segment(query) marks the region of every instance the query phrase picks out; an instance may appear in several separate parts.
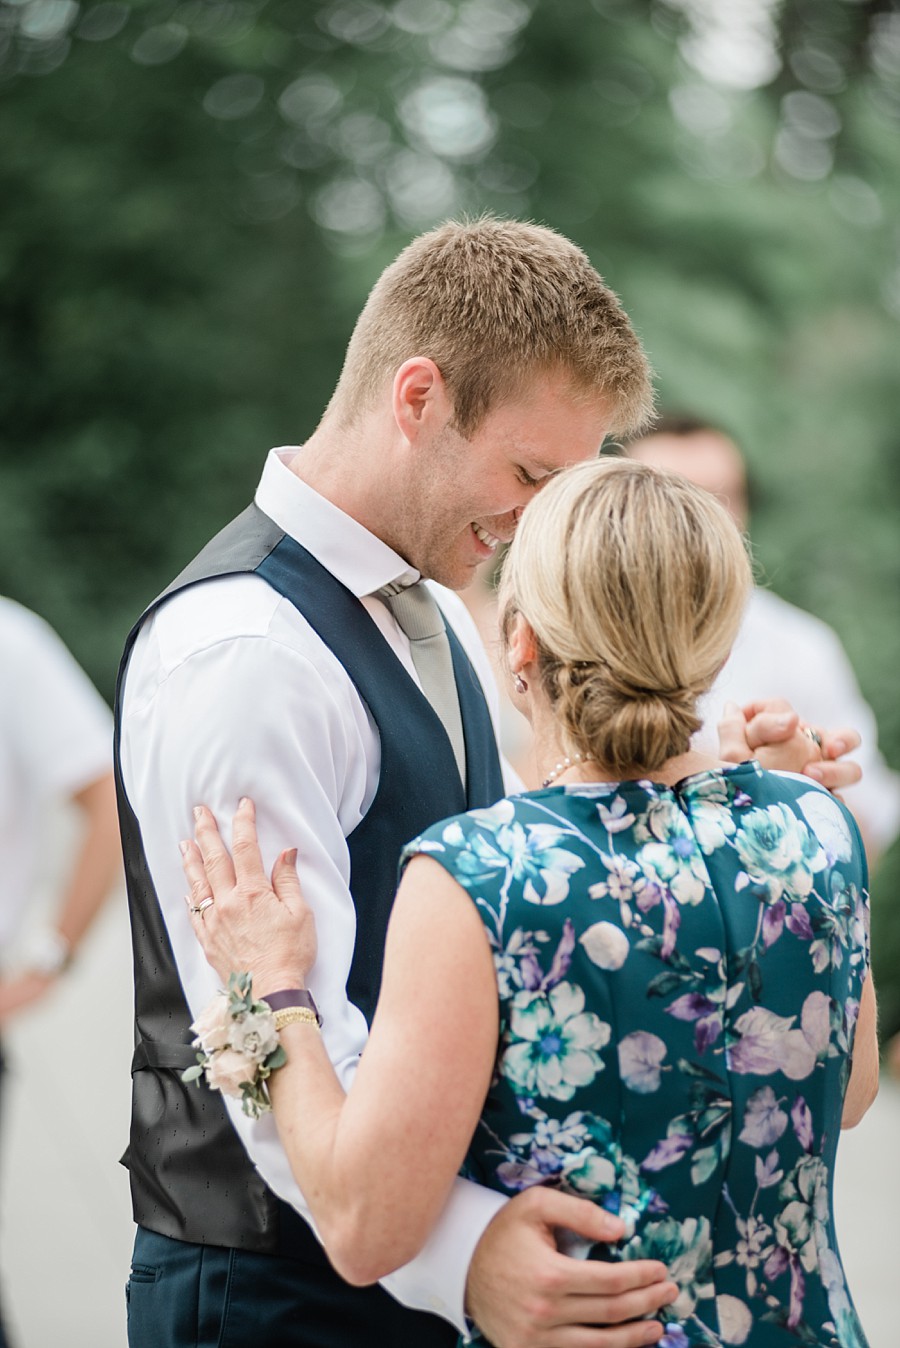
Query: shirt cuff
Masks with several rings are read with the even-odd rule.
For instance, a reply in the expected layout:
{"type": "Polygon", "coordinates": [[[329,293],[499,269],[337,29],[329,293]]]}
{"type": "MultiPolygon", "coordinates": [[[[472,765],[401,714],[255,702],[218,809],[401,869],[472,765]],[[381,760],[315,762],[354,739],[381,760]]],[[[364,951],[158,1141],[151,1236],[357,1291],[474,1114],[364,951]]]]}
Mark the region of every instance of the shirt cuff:
{"type": "Polygon", "coordinates": [[[457,1177],[437,1225],[419,1255],[409,1263],[380,1281],[382,1285],[400,1303],[411,1308],[436,1314],[453,1324],[467,1343],[475,1331],[465,1313],[465,1292],[469,1266],[476,1247],[490,1221],[508,1201],[507,1196],[457,1177]]]}

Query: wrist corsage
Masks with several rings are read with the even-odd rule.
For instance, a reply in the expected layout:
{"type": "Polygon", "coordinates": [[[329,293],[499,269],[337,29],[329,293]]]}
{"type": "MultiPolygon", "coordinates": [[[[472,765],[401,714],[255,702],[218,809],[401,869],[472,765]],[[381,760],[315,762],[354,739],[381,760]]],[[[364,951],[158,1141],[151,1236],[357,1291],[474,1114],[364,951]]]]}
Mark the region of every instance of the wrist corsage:
{"type": "Polygon", "coordinates": [[[254,1119],[271,1110],[266,1084],[267,1077],[286,1062],[286,1054],[279,1041],[275,1014],[266,1002],[253,1001],[251,974],[244,972],[229,975],[228,992],[220,992],[191,1026],[196,1035],[192,1045],[198,1049],[197,1064],[181,1073],[184,1082],[199,1081],[204,1074],[209,1087],[241,1100],[244,1113],[254,1119]]]}

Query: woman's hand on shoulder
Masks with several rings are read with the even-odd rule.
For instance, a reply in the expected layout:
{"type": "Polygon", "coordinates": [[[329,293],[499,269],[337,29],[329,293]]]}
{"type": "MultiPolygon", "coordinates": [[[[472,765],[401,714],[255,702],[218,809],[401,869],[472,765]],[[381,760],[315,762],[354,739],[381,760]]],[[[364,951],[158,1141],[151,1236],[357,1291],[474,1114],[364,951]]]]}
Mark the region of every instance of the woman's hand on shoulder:
{"type": "Polygon", "coordinates": [[[194,932],[209,962],[226,985],[230,972],[247,972],[253,976],[253,995],[258,998],[281,988],[303,987],[315,961],[317,945],[314,915],[304,900],[296,869],[296,848],[285,851],[278,856],[269,878],[265,872],[259,848],[253,802],[244,797],[233,819],[231,853],[223,840],[215,816],[203,806],[195,808],[195,839],[181,842],[182,864],[190,888],[186,899],[194,932]]]}

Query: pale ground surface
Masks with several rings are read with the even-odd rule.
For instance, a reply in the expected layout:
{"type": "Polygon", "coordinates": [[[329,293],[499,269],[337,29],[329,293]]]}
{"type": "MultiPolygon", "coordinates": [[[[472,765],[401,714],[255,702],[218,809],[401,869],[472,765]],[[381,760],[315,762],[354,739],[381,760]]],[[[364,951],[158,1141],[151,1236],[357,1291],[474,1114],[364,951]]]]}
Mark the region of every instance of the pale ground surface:
{"type": "MultiPolygon", "coordinates": [[[[124,1294],[132,1237],[126,1172],[116,1163],[126,1141],[129,1098],[131,971],[127,924],[122,902],[114,900],[91,935],[78,962],[50,1002],[22,1018],[6,1037],[10,1063],[0,1162],[0,1275],[14,1348],[125,1348],[124,1294]]],[[[871,1348],[896,1348],[898,1283],[900,1265],[900,1085],[886,1080],[876,1105],[857,1130],[844,1136],[838,1170],[836,1206],[844,1261],[871,1348]]]]}

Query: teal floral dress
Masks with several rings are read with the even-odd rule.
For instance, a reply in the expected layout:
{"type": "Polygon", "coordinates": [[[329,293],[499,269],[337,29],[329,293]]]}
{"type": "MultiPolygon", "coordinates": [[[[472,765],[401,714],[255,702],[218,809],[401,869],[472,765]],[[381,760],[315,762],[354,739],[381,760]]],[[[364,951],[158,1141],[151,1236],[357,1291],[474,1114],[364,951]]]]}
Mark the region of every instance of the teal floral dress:
{"type": "Polygon", "coordinates": [[[865,863],[856,825],[846,808],[808,779],[765,771],[753,762],[691,776],[672,789],[649,781],[562,786],[526,793],[437,824],[407,847],[403,858],[425,852],[442,864],[474,900],[494,953],[501,1013],[496,1071],[464,1169],[468,1177],[511,1195],[535,1183],[590,1197],[624,1218],[630,1236],[614,1247],[594,1247],[592,1258],[663,1260],[681,1291],[666,1318],[662,1348],[721,1345],[865,1348],[866,1341],[845,1284],[832,1221],[832,1178],[862,985],[868,968],[868,910],[865,863]]]}

